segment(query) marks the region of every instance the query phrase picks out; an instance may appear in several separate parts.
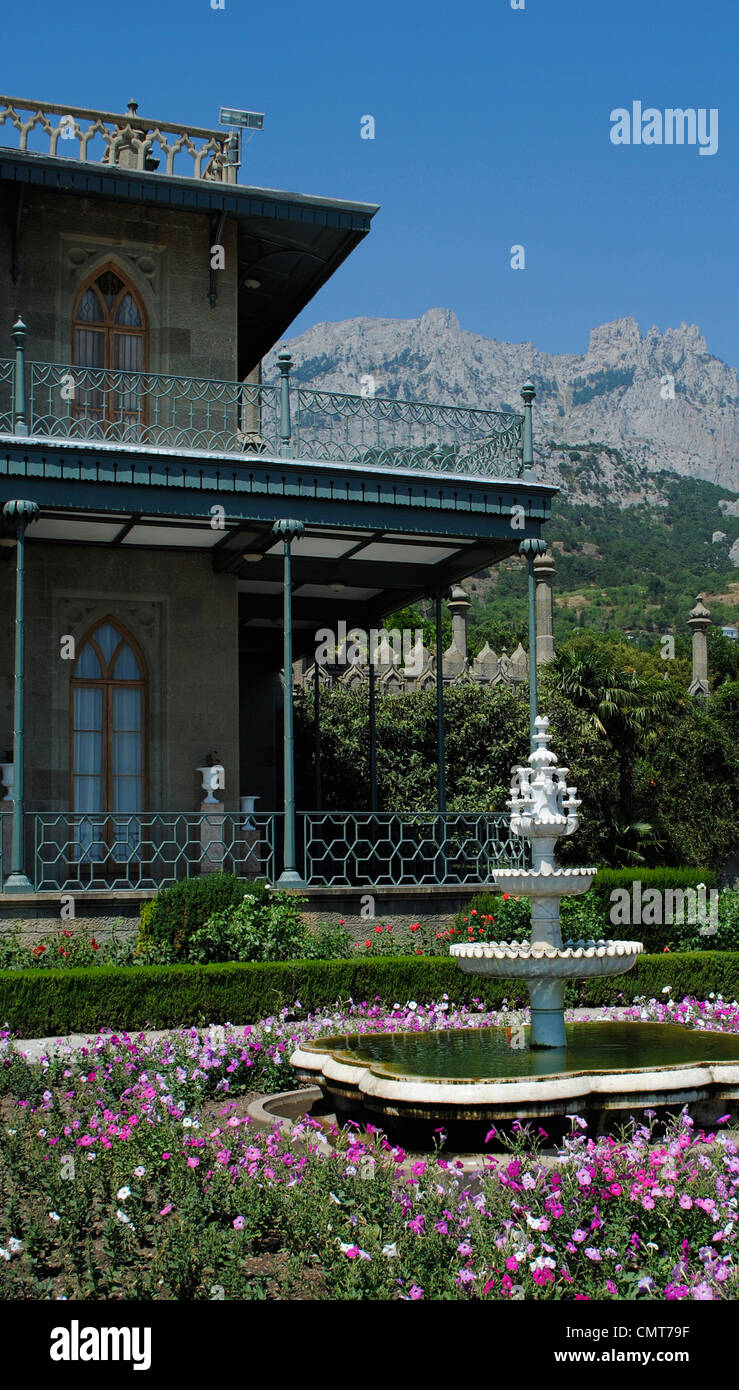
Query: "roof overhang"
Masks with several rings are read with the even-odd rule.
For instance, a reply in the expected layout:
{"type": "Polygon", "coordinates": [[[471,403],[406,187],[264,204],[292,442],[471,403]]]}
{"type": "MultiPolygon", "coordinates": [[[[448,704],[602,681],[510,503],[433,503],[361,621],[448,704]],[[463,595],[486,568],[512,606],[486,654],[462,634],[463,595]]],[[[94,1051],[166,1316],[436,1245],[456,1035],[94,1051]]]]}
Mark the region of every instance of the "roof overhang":
{"type": "Polygon", "coordinates": [[[520,479],[491,480],[398,470],[376,473],[350,465],[260,456],[235,460],[205,453],[127,448],[95,443],[11,438],[0,442],[0,502],[19,496],[38,502],[42,516],[26,529],[29,543],[209,553],[215,573],[233,575],[239,593],[242,645],[279,654],[282,613],[283,544],[271,533],[274,522],[284,517],[302,520],[307,531],[292,547],[293,613],[297,653],[330,618],[367,628],[400,607],[452,585],[517,552],[521,539],[540,535],[557,488],[520,479]]]}
{"type": "Polygon", "coordinates": [[[17,195],[27,187],[42,187],[85,197],[188,210],[211,217],[215,229],[220,215],[236,219],[238,256],[239,376],[245,376],[281,337],[300,312],[369,231],[377,205],[142,171],[137,171],[0,147],[0,181],[6,198],[14,186],[17,195]],[[246,280],[259,281],[259,289],[245,287],[246,280]]]}

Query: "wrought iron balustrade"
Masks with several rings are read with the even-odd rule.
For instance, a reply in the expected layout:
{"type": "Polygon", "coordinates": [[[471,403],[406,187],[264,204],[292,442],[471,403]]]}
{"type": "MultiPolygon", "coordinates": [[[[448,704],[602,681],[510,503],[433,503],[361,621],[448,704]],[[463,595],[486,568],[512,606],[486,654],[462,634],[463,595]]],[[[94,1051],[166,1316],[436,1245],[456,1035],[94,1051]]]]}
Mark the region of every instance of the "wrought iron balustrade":
{"type": "MultiPolygon", "coordinates": [[[[251,393],[255,389],[243,383],[174,375],[30,362],[29,426],[31,435],[70,439],[98,440],[129,445],[229,453],[264,452],[267,446],[261,436],[261,421],[269,429],[278,411],[278,388],[260,385],[256,409],[251,393]]],[[[277,437],[274,427],[269,431],[272,441],[277,437]]]]}
{"type": "Polygon", "coordinates": [[[13,433],[13,394],[15,373],[13,360],[0,359],[0,432],[13,433]]]}
{"type": "Polygon", "coordinates": [[[66,156],[82,163],[99,163],[150,172],[155,171],[164,158],[164,173],[190,176],[197,179],[235,183],[238,164],[238,146],[229,131],[163,122],[139,116],[137,103],[130,101],[127,113],[113,113],[92,109],[0,96],[0,127],[7,125],[0,144],[8,146],[8,134],[18,142],[13,147],[22,152],[32,151],[35,144],[44,144],[46,148],[37,151],[55,157],[66,156]]]}
{"type": "MultiPolygon", "coordinates": [[[[132,891],[164,887],[182,879],[210,872],[231,872],[242,878],[263,878],[276,886],[281,868],[282,812],[221,813],[25,813],[27,872],[35,892],[132,891]]],[[[296,818],[298,861],[307,886],[348,888],[481,885],[490,882],[496,867],[528,865],[529,844],[511,832],[509,815],[471,812],[300,812],[296,818]]],[[[0,880],[3,869],[0,845],[0,880]]]]}
{"type": "MultiPolygon", "coordinates": [[[[350,464],[386,470],[413,469],[437,473],[502,478],[521,475],[522,417],[517,414],[315,390],[289,385],[289,364],[282,363],[280,385],[197,378],[174,374],[128,371],[60,363],[29,362],[27,368],[17,366],[16,415],[26,419],[31,436],[108,442],[125,446],[207,451],[245,457],[262,455],[350,464]]],[[[12,432],[13,361],[0,361],[0,431],[12,432]]]]}
{"type": "Polygon", "coordinates": [[[83,892],[94,889],[127,890],[162,887],[193,875],[212,872],[230,872],[244,878],[266,878],[271,881],[275,876],[275,829],[278,813],[152,813],[120,814],[30,812],[25,819],[31,830],[33,845],[29,874],[35,891],[83,892]]]}
{"type": "Polygon", "coordinates": [[[495,867],[522,867],[528,863],[528,846],[524,840],[510,832],[510,818],[506,813],[436,812],[393,813],[389,812],[307,812],[297,818],[302,821],[305,881],[314,886],[366,887],[482,884],[490,881],[495,867]]]}

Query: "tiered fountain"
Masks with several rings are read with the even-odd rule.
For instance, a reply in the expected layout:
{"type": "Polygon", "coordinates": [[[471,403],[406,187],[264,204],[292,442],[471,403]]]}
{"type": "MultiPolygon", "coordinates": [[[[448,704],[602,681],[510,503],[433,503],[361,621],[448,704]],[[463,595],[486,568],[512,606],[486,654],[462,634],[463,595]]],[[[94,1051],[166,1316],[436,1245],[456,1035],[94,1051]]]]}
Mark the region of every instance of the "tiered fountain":
{"type": "Polygon", "coordinates": [[[548,718],[536,717],[535,747],[526,766],[514,765],[510,799],[511,831],[528,839],[532,846],[533,869],[526,871],[503,869],[495,872],[496,885],[531,900],[531,936],[528,942],[499,942],[451,946],[451,953],[466,972],[526,981],[531,1003],[530,1048],[565,1048],[564,989],[567,979],[622,974],[631,969],[643,947],[638,941],[584,940],[561,942],[559,902],[563,896],[583,893],[589,889],[597,870],[593,868],[556,868],[554,862],[555,839],[574,834],[579,825],[577,790],[565,782],[569,769],[557,766],[556,756],[549,747],[548,718]]]}
{"type": "Polygon", "coordinates": [[[467,1132],[472,1124],[587,1112],[600,1125],[606,1111],[614,1118],[649,1106],[677,1108],[700,1103],[703,1113],[724,1109],[739,1096],[739,1036],[660,1023],[592,1020],[564,1023],[564,986],[568,979],[618,975],[631,969],[643,948],[640,942],[599,939],[561,942],[559,898],[588,890],[597,871],[593,868],[559,868],[554,865],[555,840],[578,829],[578,800],[549,746],[548,720],[539,716],[528,766],[514,766],[510,801],[512,830],[532,842],[533,867],[529,870],[501,869],[494,874],[497,887],[531,900],[531,938],[527,942],[507,941],[454,945],[450,951],[464,972],[526,982],[531,1002],[531,1025],[323,1037],[304,1044],[290,1058],[301,1079],[316,1082],[341,1116],[378,1121],[389,1130],[399,1121],[422,1122],[428,1138],[434,1125],[467,1132]]]}

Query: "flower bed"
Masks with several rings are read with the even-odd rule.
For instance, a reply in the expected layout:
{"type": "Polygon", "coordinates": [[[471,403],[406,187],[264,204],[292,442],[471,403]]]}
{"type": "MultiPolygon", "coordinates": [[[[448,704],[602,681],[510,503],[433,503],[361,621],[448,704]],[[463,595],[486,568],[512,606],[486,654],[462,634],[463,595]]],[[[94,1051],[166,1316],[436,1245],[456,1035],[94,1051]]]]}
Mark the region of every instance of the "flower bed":
{"type": "MultiPolygon", "coordinates": [[[[390,1009],[369,1002],[305,1015],[298,1004],[243,1030],[227,1027],[221,1041],[189,1029],[156,1041],[106,1032],[77,1057],[70,1054],[32,1066],[14,1050],[7,1033],[0,1035],[0,1178],[5,1198],[0,1219],[0,1298],[252,1299],[265,1298],[404,1300],[437,1299],[734,1299],[739,1291],[735,1258],[739,1155],[730,1135],[696,1133],[687,1113],[658,1142],[641,1121],[620,1139],[591,1140],[577,1116],[555,1159],[544,1162],[537,1149],[548,1137],[521,1131],[507,1155],[488,1158],[486,1172],[472,1181],[440,1153],[414,1163],[376,1131],[333,1130],[329,1155],[320,1152],[312,1119],[294,1124],[289,1135],[257,1129],[244,1115],[243,1094],[290,1085],[289,1052],[295,1044],[330,1029],[374,1030],[480,1026],[502,1020],[480,1004],[471,1010],[442,999],[426,1008],[413,1001],[390,1009]]],[[[633,1016],[739,1031],[739,1005],[719,999],[665,999],[635,1004],[633,1016]]]]}

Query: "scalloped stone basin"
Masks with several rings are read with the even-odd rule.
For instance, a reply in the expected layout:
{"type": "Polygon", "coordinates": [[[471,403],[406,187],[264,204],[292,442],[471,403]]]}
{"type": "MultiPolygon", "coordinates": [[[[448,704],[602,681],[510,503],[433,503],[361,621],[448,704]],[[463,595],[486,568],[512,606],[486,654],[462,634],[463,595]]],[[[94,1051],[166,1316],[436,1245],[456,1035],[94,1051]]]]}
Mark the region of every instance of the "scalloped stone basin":
{"type": "Polygon", "coordinates": [[[512,869],[495,869],[494,880],[496,886],[514,896],[557,897],[581,894],[589,889],[597,872],[596,868],[555,868],[545,862],[539,869],[524,870],[512,869]]]}
{"type": "Polygon", "coordinates": [[[641,942],[581,939],[565,942],[560,949],[544,943],[514,942],[459,943],[450,947],[450,952],[464,972],[506,978],[517,978],[527,981],[541,977],[551,980],[615,975],[629,972],[644,949],[641,942]]]}
{"type": "Polygon", "coordinates": [[[587,1021],[566,1024],[566,1048],[530,1048],[528,1026],[326,1036],[303,1044],[290,1058],[300,1078],[318,1084],[340,1112],[356,1120],[433,1120],[434,1125],[541,1117],[571,1113],[640,1110],[647,1106],[676,1107],[700,1101],[724,1102],[739,1097],[739,1035],[703,1030],[692,1030],[673,1024],[587,1021]]]}

